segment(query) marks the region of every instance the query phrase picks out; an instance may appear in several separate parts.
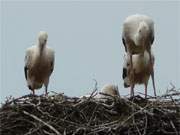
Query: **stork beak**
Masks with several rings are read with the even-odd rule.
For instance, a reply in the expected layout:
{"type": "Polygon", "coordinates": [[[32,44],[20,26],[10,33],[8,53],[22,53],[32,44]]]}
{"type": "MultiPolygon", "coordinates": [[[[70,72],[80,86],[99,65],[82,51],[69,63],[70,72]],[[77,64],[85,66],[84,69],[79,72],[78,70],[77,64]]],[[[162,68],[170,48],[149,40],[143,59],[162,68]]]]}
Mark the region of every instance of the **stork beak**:
{"type": "Polygon", "coordinates": [[[40,49],[41,53],[43,51],[44,45],[45,44],[43,44],[40,49]]]}
{"type": "Polygon", "coordinates": [[[145,39],[143,37],[143,53],[145,49],[145,39]]]}
{"type": "Polygon", "coordinates": [[[47,42],[47,41],[46,39],[44,42],[44,46],[47,42]]]}
{"type": "Polygon", "coordinates": [[[125,89],[126,88],[130,87],[131,86],[125,83],[124,84],[125,89]]]}

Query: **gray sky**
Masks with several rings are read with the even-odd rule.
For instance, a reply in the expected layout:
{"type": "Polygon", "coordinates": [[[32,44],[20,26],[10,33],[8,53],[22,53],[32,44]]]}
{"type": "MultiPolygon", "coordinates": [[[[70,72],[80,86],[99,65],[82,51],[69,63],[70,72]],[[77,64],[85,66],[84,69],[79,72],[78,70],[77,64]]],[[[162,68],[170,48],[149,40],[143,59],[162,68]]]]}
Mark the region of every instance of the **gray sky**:
{"type": "MultiPolygon", "coordinates": [[[[24,70],[23,72],[25,50],[36,42],[37,34],[40,30],[44,30],[48,32],[49,36],[48,41],[48,45],[55,49],[56,55],[55,69],[50,80],[49,89],[58,92],[63,92],[67,95],[72,96],[79,96],[90,92],[94,85],[93,79],[98,80],[98,87],[101,88],[104,84],[109,83],[117,84],[119,87],[120,94],[125,95],[129,93],[129,89],[125,89],[123,86],[123,81],[121,76],[122,72],[124,49],[121,39],[122,25],[124,19],[129,15],[137,13],[149,15],[154,19],[155,25],[155,41],[153,46],[153,50],[155,55],[155,80],[158,94],[162,94],[170,85],[170,81],[178,88],[180,88],[180,6],[180,2],[158,2],[153,1],[145,2],[141,1],[137,2],[110,1],[76,2],[71,1],[65,2],[59,1],[50,2],[50,0],[45,2],[39,1],[20,2],[5,1],[1,3],[1,40],[0,45],[1,53],[0,58],[1,64],[0,69],[0,85],[1,97],[0,101],[4,100],[6,96],[12,95],[16,97],[31,93],[26,86],[26,82],[24,76],[24,70]]],[[[148,95],[153,93],[151,80],[150,79],[148,89],[148,95]]],[[[139,87],[135,87],[135,92],[144,92],[144,88],[143,85],[139,87]]],[[[42,89],[35,93],[41,94],[44,93],[44,89],[42,89]]]]}

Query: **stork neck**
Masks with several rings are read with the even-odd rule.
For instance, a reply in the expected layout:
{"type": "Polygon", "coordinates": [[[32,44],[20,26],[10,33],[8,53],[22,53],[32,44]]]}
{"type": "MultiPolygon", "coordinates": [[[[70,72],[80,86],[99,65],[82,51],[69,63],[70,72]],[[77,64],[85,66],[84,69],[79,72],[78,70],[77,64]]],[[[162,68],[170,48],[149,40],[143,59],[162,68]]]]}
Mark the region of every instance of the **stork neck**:
{"type": "Polygon", "coordinates": [[[40,55],[42,55],[45,47],[45,45],[39,45],[38,47],[40,55]]]}
{"type": "Polygon", "coordinates": [[[141,41],[141,35],[137,32],[134,36],[134,41],[137,46],[139,46],[141,41]]]}

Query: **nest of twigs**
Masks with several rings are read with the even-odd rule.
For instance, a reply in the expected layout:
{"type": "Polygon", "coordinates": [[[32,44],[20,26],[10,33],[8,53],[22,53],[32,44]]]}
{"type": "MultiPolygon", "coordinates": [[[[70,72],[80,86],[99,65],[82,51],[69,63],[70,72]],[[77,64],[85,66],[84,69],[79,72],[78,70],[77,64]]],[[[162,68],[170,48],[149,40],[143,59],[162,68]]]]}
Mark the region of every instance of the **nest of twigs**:
{"type": "Polygon", "coordinates": [[[141,135],[158,135],[162,134],[171,135],[180,135],[180,98],[177,98],[180,94],[180,93],[167,94],[161,97],[145,99],[139,96],[130,99],[121,97],[112,97],[108,95],[106,99],[99,99],[93,98],[93,94],[87,98],[72,98],[68,97],[63,94],[54,93],[54,94],[47,96],[39,96],[27,95],[16,99],[10,98],[1,106],[0,111],[0,133],[3,135],[73,135],[141,135]],[[176,98],[174,98],[175,94],[176,98]]]}

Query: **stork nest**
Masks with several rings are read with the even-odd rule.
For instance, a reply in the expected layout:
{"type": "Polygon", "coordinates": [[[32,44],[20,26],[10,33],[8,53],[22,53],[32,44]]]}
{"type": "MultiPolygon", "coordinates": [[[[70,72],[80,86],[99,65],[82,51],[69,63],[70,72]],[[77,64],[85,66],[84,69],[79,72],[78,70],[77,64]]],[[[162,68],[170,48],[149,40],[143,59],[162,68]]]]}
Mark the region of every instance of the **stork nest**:
{"type": "Polygon", "coordinates": [[[42,96],[26,95],[15,99],[11,97],[1,106],[0,111],[0,133],[3,135],[154,135],[158,134],[171,135],[180,135],[180,98],[177,98],[180,94],[178,91],[171,94],[167,93],[167,94],[157,98],[151,97],[145,99],[139,96],[130,99],[123,97],[113,97],[109,95],[106,95],[107,99],[97,99],[93,98],[94,93],[93,92],[89,98],[82,97],[84,98],[68,97],[63,94],[54,93],[47,96],[42,96]]]}

